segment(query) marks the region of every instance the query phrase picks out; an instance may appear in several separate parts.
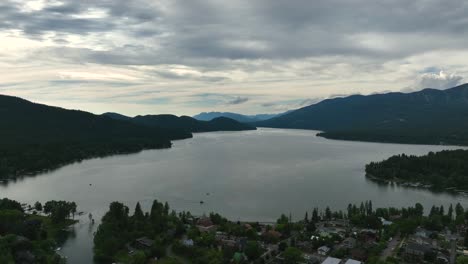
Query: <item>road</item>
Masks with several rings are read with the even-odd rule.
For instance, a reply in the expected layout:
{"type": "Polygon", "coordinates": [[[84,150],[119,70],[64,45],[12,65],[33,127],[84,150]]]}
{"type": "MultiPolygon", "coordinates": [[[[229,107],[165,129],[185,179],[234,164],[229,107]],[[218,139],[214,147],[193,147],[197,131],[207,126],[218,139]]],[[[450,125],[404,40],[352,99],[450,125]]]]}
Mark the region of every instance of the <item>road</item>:
{"type": "Polygon", "coordinates": [[[388,244],[386,249],[382,252],[381,257],[382,260],[385,260],[387,257],[392,256],[395,250],[399,245],[399,244],[401,241],[400,233],[398,233],[388,244]]]}

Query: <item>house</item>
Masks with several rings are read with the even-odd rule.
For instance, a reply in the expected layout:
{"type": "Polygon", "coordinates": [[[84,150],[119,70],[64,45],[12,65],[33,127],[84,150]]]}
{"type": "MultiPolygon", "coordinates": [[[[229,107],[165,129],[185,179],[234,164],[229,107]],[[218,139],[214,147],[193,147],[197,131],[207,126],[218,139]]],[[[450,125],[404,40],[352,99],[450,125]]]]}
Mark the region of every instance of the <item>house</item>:
{"type": "Polygon", "coordinates": [[[351,249],[355,247],[356,245],[356,239],[351,237],[350,237],[346,238],[346,239],[342,241],[341,246],[343,248],[351,249]]]}
{"type": "Polygon", "coordinates": [[[154,241],[146,237],[142,237],[135,240],[135,246],[140,249],[147,249],[152,247],[154,243],[154,241]]]}
{"type": "Polygon", "coordinates": [[[393,222],[389,221],[382,217],[380,217],[380,220],[383,226],[389,226],[393,224],[393,222]]]}
{"type": "Polygon", "coordinates": [[[320,246],[322,247],[319,247],[317,251],[318,253],[319,254],[325,256],[329,254],[327,253],[329,253],[331,249],[329,247],[325,246],[320,246]]]}
{"type": "Polygon", "coordinates": [[[323,264],[339,264],[341,263],[341,259],[331,257],[327,257],[322,263],[323,264]]]}
{"type": "Polygon", "coordinates": [[[202,226],[206,227],[214,225],[213,224],[210,218],[205,216],[200,218],[197,221],[196,225],[198,226],[202,226]]]}
{"type": "Polygon", "coordinates": [[[344,263],[347,264],[360,264],[363,262],[359,261],[353,259],[349,259],[344,263]]]}
{"type": "Polygon", "coordinates": [[[424,258],[425,254],[430,253],[432,250],[432,248],[426,245],[414,243],[408,243],[405,249],[405,257],[408,259],[420,259],[424,258]]]}
{"type": "Polygon", "coordinates": [[[183,241],[182,239],[182,244],[187,247],[191,247],[194,246],[194,241],[191,239],[184,239],[183,241]]]}
{"type": "Polygon", "coordinates": [[[367,260],[367,255],[365,250],[361,248],[355,248],[350,251],[350,256],[351,254],[352,259],[363,261],[367,260]]]}
{"type": "Polygon", "coordinates": [[[220,241],[220,243],[223,247],[236,248],[237,248],[237,241],[232,239],[224,239],[220,241]]]}
{"type": "Polygon", "coordinates": [[[435,232],[430,231],[420,227],[418,227],[415,232],[415,236],[424,238],[428,238],[435,232]]]}
{"type": "Polygon", "coordinates": [[[279,232],[274,230],[270,230],[262,234],[263,237],[269,240],[278,240],[280,239],[282,234],[279,232]]]}
{"type": "Polygon", "coordinates": [[[344,238],[346,233],[346,230],[342,228],[336,227],[321,227],[317,228],[317,230],[318,234],[319,232],[320,237],[327,237],[329,238],[333,236],[331,235],[336,235],[341,237],[344,238]]]}
{"type": "Polygon", "coordinates": [[[413,235],[409,237],[409,241],[414,242],[418,244],[430,246],[435,247],[437,247],[437,243],[438,244],[436,239],[432,239],[428,237],[422,236],[413,235]]]}
{"type": "Polygon", "coordinates": [[[307,254],[307,253],[303,255],[303,257],[306,263],[309,264],[317,264],[321,263],[321,262],[317,256],[311,254],[307,254]]]}
{"type": "Polygon", "coordinates": [[[207,232],[216,231],[216,227],[212,222],[210,218],[205,216],[206,217],[200,217],[202,218],[198,219],[196,225],[200,232],[207,232]]]}

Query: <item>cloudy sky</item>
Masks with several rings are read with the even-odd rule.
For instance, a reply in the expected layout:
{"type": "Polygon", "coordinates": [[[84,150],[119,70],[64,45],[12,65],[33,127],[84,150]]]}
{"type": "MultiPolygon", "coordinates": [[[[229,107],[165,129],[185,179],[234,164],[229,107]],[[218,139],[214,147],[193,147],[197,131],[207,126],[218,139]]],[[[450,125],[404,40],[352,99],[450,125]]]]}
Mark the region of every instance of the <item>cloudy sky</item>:
{"type": "Polygon", "coordinates": [[[202,111],[231,111],[249,114],[279,112],[307,105],[325,98],[359,93],[366,94],[394,91],[413,91],[428,87],[442,89],[468,81],[468,2],[463,0],[268,0],[46,0],[0,0],[0,93],[18,96],[37,102],[100,113],[110,111],[131,115],[153,113],[195,114],[202,111]]]}

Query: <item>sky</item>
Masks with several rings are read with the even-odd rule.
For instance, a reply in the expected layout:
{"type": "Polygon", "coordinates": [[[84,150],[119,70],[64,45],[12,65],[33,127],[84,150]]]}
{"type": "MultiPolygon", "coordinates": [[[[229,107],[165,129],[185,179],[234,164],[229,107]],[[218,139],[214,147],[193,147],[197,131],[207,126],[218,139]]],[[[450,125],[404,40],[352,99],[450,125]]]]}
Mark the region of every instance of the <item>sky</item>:
{"type": "Polygon", "coordinates": [[[17,96],[36,102],[97,113],[116,112],[129,115],[170,113],[178,115],[192,115],[205,111],[229,111],[247,114],[276,113],[309,105],[324,99],[355,94],[369,94],[393,91],[411,92],[426,88],[446,89],[468,81],[468,1],[461,0],[245,0],[35,0],[0,0],[0,94],[17,96]]]}

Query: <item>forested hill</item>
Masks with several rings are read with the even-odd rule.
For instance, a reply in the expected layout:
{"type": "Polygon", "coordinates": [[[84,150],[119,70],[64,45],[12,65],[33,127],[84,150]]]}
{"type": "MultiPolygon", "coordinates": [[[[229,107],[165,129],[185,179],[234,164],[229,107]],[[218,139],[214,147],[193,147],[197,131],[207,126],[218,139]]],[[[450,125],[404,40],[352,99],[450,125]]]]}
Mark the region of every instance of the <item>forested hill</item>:
{"type": "Polygon", "coordinates": [[[102,156],[119,153],[129,153],[151,148],[163,148],[170,147],[170,140],[187,138],[192,137],[191,133],[180,130],[170,130],[162,128],[154,128],[135,124],[130,122],[118,120],[81,111],[71,110],[33,103],[16,97],[0,95],[0,179],[13,178],[18,175],[22,175],[55,168],[68,163],[92,157],[102,156]]]}
{"type": "Polygon", "coordinates": [[[431,152],[423,156],[409,156],[404,154],[390,157],[389,159],[379,162],[372,162],[366,166],[366,172],[367,176],[387,181],[399,181],[406,182],[427,184],[436,189],[454,188],[460,190],[468,190],[468,150],[448,150],[435,153],[431,152]]]}
{"type": "Polygon", "coordinates": [[[287,114],[264,121],[255,123],[257,126],[281,128],[312,129],[325,131],[321,135],[329,138],[355,140],[389,142],[428,144],[453,144],[468,145],[468,83],[446,90],[427,89],[411,93],[392,93],[363,96],[355,95],[343,98],[328,99],[316,104],[302,108],[287,114]]]}
{"type": "Polygon", "coordinates": [[[221,117],[225,117],[236,120],[236,121],[244,123],[249,123],[253,122],[266,120],[280,115],[283,114],[265,114],[249,115],[245,115],[236,113],[228,112],[203,112],[199,114],[198,114],[192,117],[194,118],[201,121],[210,121],[216,118],[221,117]]]}
{"type": "Polygon", "coordinates": [[[153,115],[137,116],[133,118],[128,117],[113,113],[107,113],[103,115],[122,120],[127,120],[133,122],[133,123],[150,127],[158,127],[168,129],[180,130],[190,132],[202,132],[225,131],[233,131],[252,130],[257,129],[250,125],[244,124],[232,119],[224,117],[219,117],[209,121],[200,121],[188,116],[184,116],[178,117],[174,115],[153,115]]]}

